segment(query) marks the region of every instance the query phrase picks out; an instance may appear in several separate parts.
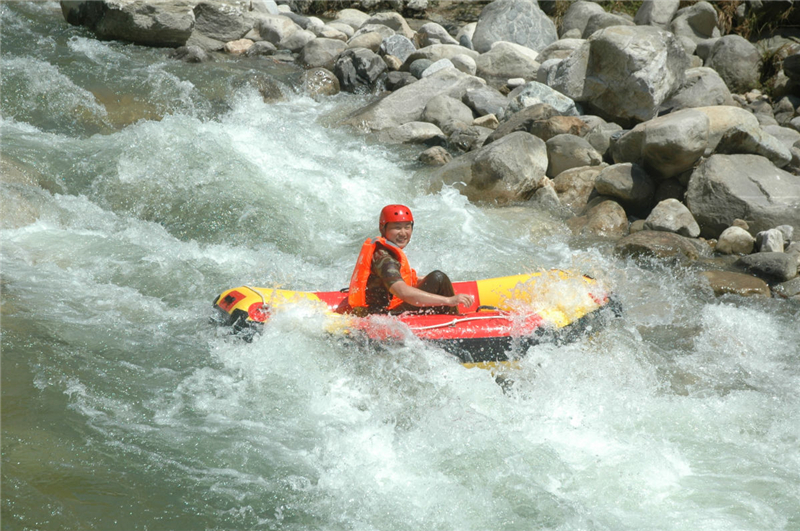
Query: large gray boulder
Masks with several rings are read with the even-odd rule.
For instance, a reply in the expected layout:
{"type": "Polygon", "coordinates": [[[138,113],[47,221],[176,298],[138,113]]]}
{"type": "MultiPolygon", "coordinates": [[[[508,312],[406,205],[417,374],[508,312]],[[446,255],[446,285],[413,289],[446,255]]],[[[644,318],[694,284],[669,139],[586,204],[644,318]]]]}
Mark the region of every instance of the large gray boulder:
{"type": "Polygon", "coordinates": [[[562,37],[566,34],[575,34],[579,37],[583,35],[584,31],[589,20],[593,15],[605,13],[604,9],[597,3],[583,0],[571,3],[562,19],[559,33],[562,37]]]}
{"type": "Polygon", "coordinates": [[[687,109],[659,117],[640,124],[620,137],[611,149],[615,162],[632,162],[642,165],[648,172],[665,179],[674,177],[690,169],[705,154],[709,141],[710,120],[706,114],[695,109],[687,109]]]}
{"type": "Polygon", "coordinates": [[[301,53],[301,61],[308,67],[322,67],[332,71],[336,59],[347,47],[346,43],[337,39],[317,38],[307,43],[304,47],[301,53]]]}
{"type": "Polygon", "coordinates": [[[615,247],[615,252],[623,256],[683,260],[696,260],[709,254],[709,250],[696,240],[670,232],[644,230],[625,237],[618,241],[615,247]]]}
{"type": "Polygon", "coordinates": [[[410,55],[416,51],[416,47],[412,41],[403,35],[395,34],[382,40],[379,50],[381,55],[391,55],[397,57],[401,62],[405,62],[410,55]]]}
{"type": "Polygon", "coordinates": [[[473,114],[471,109],[459,100],[443,94],[440,94],[430,99],[423,110],[422,120],[436,125],[440,128],[445,131],[452,129],[454,124],[460,124],[461,128],[471,125],[473,120],[473,114]]]}
{"type": "Polygon", "coordinates": [[[469,106],[474,111],[477,116],[484,116],[490,114],[495,115],[498,120],[503,120],[505,113],[505,109],[508,105],[508,101],[507,97],[495,89],[488,86],[467,90],[462,98],[462,102],[469,106]]]}
{"type": "Polygon", "coordinates": [[[598,152],[583,138],[570,134],[559,134],[546,141],[548,159],[549,161],[547,172],[547,176],[552,178],[569,169],[588,166],[596,166],[602,164],[602,158],[598,152]]]}
{"type": "Polygon", "coordinates": [[[679,10],[674,17],[670,25],[671,31],[676,35],[682,37],[686,37],[698,43],[704,40],[714,38],[720,37],[720,31],[718,25],[718,15],[714,7],[709,3],[705,1],[701,1],[691,6],[679,10]]]}
{"type": "Polygon", "coordinates": [[[196,2],[185,0],[176,0],[172,2],[153,2],[145,0],[94,0],[82,1],[62,0],[61,4],[62,14],[67,22],[73,25],[88,27],[98,38],[121,40],[148,46],[171,47],[183,46],[191,36],[195,23],[195,16],[193,8],[196,2]]]}
{"type": "Polygon", "coordinates": [[[614,26],[635,26],[634,22],[630,19],[623,16],[605,12],[604,12],[591,15],[581,36],[585,39],[589,37],[596,32],[602,29],[614,26]]]}
{"type": "Polygon", "coordinates": [[[661,108],[662,112],[672,112],[687,108],[692,108],[725,105],[730,106],[735,104],[727,85],[716,71],[705,66],[687,69],[685,80],[681,87],[667,100],[662,103],[661,108]]]}
{"type": "Polygon", "coordinates": [[[485,53],[481,54],[475,59],[477,76],[490,80],[500,80],[504,83],[510,78],[523,78],[527,80],[535,80],[539,66],[537,59],[537,52],[529,48],[510,42],[501,41],[493,44],[491,49],[485,53]]]}
{"type": "Polygon", "coordinates": [[[754,274],[771,280],[773,279],[782,282],[788,281],[798,276],[798,265],[796,259],[788,253],[778,252],[764,252],[744,256],[738,259],[735,264],[754,274]]]}
{"type": "Polygon", "coordinates": [[[513,201],[527,199],[547,181],[546,172],[548,162],[545,142],[525,132],[515,132],[479,149],[466,153],[434,171],[430,178],[432,190],[438,190],[444,185],[452,185],[472,201],[482,200],[513,201]]]}
{"type": "Polygon", "coordinates": [[[676,199],[670,198],[659,202],[646,219],[644,225],[645,230],[663,231],[672,232],[688,237],[695,238],[699,236],[700,232],[700,228],[693,216],[686,206],[676,199]]]}
{"type": "Polygon", "coordinates": [[[199,3],[194,7],[195,21],[194,30],[209,38],[224,42],[234,41],[243,38],[254,26],[254,21],[246,6],[239,4],[204,1],[199,3]]]}
{"type": "Polygon", "coordinates": [[[433,97],[443,94],[460,100],[469,89],[476,89],[484,86],[483,81],[476,77],[467,75],[455,69],[451,68],[437,73],[411,84],[398,89],[386,96],[358,110],[351,116],[344,120],[344,124],[373,131],[398,126],[411,121],[420,121],[426,105],[433,97]]]}
{"type": "Polygon", "coordinates": [[[637,12],[634,18],[634,22],[638,25],[648,25],[657,27],[663,29],[668,29],[674,15],[678,11],[680,0],[644,0],[637,12]]]}
{"type": "Polygon", "coordinates": [[[701,236],[716,238],[737,219],[746,219],[751,235],[784,224],[800,229],[800,177],[777,168],[766,158],[755,155],[725,155],[715,154],[700,163],[691,176],[686,194],[686,204],[701,227],[701,236]]]}
{"type": "Polygon", "coordinates": [[[594,113],[624,126],[648,120],[656,115],[661,104],[683,84],[689,60],[683,49],[672,34],[650,26],[615,26],[596,32],[573,54],[559,63],[551,86],[574,101],[587,104],[594,113]]]}
{"type": "Polygon", "coordinates": [[[628,206],[638,206],[640,210],[648,209],[655,192],[655,183],[638,164],[630,163],[621,163],[605,167],[597,176],[595,180],[595,188],[599,194],[610,197],[628,206]]]}
{"type": "Polygon", "coordinates": [[[540,8],[535,0],[495,0],[486,6],[480,14],[472,41],[474,49],[480,53],[488,52],[494,42],[505,41],[515,43],[539,51],[558,39],[556,28],[554,24],[540,8]]]}
{"type": "Polygon", "coordinates": [[[705,62],[705,66],[712,68],[717,72],[732,92],[737,93],[744,93],[759,86],[760,81],[761,55],[757,48],[747,40],[738,35],[731,34],[720,38],[716,41],[711,50],[708,58],[705,62]]]}

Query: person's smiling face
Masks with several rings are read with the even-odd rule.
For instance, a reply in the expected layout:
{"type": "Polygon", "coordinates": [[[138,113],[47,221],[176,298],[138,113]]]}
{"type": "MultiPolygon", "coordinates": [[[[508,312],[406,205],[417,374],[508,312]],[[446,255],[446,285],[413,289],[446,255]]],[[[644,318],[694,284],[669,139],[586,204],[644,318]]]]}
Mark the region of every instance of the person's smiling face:
{"type": "Polygon", "coordinates": [[[409,243],[413,229],[413,223],[409,222],[388,222],[384,228],[384,237],[402,249],[409,243]]]}

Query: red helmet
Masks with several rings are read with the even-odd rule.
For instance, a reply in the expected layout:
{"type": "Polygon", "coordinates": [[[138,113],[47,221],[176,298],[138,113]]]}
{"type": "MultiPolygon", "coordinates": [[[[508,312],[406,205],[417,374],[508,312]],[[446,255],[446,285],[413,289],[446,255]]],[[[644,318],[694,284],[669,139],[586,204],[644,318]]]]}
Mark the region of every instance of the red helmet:
{"type": "Polygon", "coordinates": [[[414,222],[413,216],[409,208],[403,205],[396,205],[386,205],[381,211],[379,221],[379,230],[382,235],[386,223],[395,222],[414,222]]]}

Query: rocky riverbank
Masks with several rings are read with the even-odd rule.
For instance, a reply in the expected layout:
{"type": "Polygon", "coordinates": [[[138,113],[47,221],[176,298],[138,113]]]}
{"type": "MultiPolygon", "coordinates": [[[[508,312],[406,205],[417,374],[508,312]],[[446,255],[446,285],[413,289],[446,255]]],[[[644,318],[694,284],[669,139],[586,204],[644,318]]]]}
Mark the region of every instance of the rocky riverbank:
{"type": "MultiPolygon", "coordinates": [[[[736,34],[723,34],[720,13],[714,4],[702,1],[680,9],[678,0],[644,1],[634,16],[607,12],[596,2],[572,1],[557,22],[533,0],[500,0],[470,3],[481,6],[476,22],[428,18],[428,1],[396,0],[389,12],[378,2],[329,3],[339,8],[325,20],[308,14],[308,1],[280,5],[270,0],[156,2],[143,0],[64,1],[60,2],[66,21],[90,28],[98,37],[171,48],[175,59],[201,63],[221,54],[257,56],[296,64],[304,69],[304,88],[318,98],[344,91],[376,95],[374,101],[342,121],[386,143],[419,144],[419,160],[430,166],[417,174],[434,190],[453,185],[472,201],[521,204],[561,212],[576,235],[614,239],[618,254],[704,262],[710,284],[716,293],[800,298],[800,66],[800,41],[778,36],[753,43],[736,34]],[[777,73],[770,78],[771,96],[761,92],[766,56],[777,73]]],[[[741,3],[736,16],[749,17],[762,3],[741,3]]]]}

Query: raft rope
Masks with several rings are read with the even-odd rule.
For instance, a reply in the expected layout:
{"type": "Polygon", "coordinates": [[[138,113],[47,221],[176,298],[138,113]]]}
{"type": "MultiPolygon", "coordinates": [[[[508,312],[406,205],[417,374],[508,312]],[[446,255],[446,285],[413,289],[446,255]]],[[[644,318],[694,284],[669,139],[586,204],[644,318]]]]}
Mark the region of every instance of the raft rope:
{"type": "Polygon", "coordinates": [[[426,330],[447,327],[453,327],[463,322],[496,319],[502,319],[511,320],[511,316],[499,315],[492,316],[467,317],[459,319],[457,318],[452,321],[423,327],[408,327],[414,331],[426,330]]]}
{"type": "Polygon", "coordinates": [[[263,306],[268,307],[264,294],[257,290],[249,286],[245,285],[246,288],[249,289],[258,295],[259,295],[262,300],[262,302],[263,306]]]}

